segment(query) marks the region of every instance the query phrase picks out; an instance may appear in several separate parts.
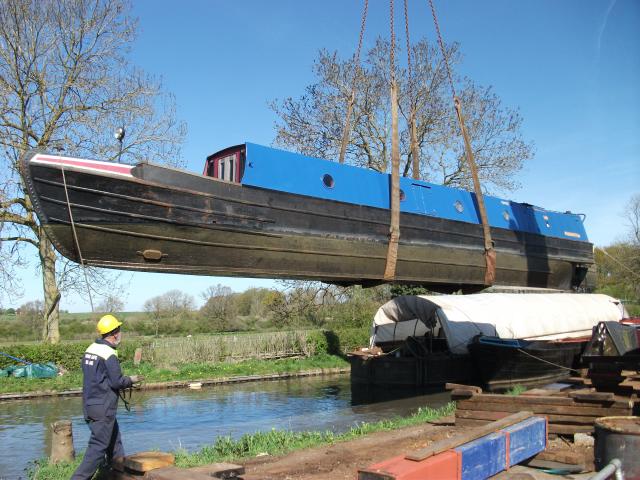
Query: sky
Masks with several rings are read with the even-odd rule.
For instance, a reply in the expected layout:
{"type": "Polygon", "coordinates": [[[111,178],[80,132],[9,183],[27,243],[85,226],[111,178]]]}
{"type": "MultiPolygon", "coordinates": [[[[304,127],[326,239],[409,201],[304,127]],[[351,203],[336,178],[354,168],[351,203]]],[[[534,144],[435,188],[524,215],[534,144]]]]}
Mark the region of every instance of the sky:
{"type": "MultiPolygon", "coordinates": [[[[535,144],[535,156],[516,177],[522,187],[505,195],[512,200],[538,205],[548,209],[586,213],[586,230],[592,242],[602,247],[624,236],[624,209],[633,194],[640,193],[640,3],[636,0],[485,0],[435,0],[441,31],[446,42],[460,42],[464,60],[455,70],[482,85],[491,85],[506,107],[518,108],[524,119],[522,135],[535,144]]],[[[139,33],[129,55],[133,64],[163,79],[164,88],[176,96],[179,118],[187,123],[188,134],[182,151],[189,170],[200,173],[206,156],[223,148],[248,141],[269,146],[275,138],[275,115],[267,105],[273,100],[303,95],[305,87],[315,81],[311,67],[320,49],[336,50],[343,59],[354,54],[359,32],[362,1],[350,0],[289,0],[251,1],[191,0],[178,3],[173,0],[135,0],[132,12],[139,20],[139,33]]],[[[141,310],[145,300],[176,287],[197,297],[207,286],[221,283],[238,292],[250,287],[275,287],[277,283],[267,280],[140,273],[126,273],[121,277],[127,285],[126,310],[141,310]]],[[[389,2],[370,0],[363,52],[372,46],[377,36],[389,37],[389,2]]],[[[410,32],[413,41],[425,37],[432,42],[437,38],[427,0],[409,0],[410,32]]],[[[42,296],[41,282],[32,265],[23,270],[24,296],[12,300],[14,306],[42,296]]],[[[87,299],[72,295],[63,297],[60,307],[71,311],[89,311],[87,299]]],[[[403,2],[396,0],[396,32],[400,46],[404,44],[403,2]]]]}

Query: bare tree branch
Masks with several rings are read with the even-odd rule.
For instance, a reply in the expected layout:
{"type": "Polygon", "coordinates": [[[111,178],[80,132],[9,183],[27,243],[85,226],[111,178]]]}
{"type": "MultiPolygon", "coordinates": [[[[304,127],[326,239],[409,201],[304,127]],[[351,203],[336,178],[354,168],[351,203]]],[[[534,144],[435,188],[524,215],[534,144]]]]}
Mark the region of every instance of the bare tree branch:
{"type": "MultiPolygon", "coordinates": [[[[423,39],[412,46],[412,57],[416,61],[410,77],[407,71],[401,69],[397,75],[400,86],[399,108],[403,119],[400,123],[400,151],[406,162],[403,172],[407,177],[411,164],[409,117],[415,111],[417,140],[421,162],[421,178],[437,183],[466,188],[471,187],[471,178],[464,161],[463,147],[446,79],[443,60],[439,51],[423,39]]],[[[353,72],[354,59],[340,60],[335,52],[320,51],[313,67],[317,82],[307,87],[300,99],[287,98],[270,104],[279,118],[275,143],[308,155],[331,159],[337,159],[350,89],[345,87],[353,72]]],[[[520,133],[522,119],[516,110],[504,107],[490,87],[480,87],[468,79],[457,78],[459,95],[463,102],[478,167],[485,190],[510,190],[516,187],[514,175],[533,154],[533,146],[525,141],[520,133]]],[[[352,135],[347,150],[347,162],[382,172],[389,170],[390,123],[388,58],[390,46],[388,42],[378,39],[359,69],[352,123],[352,135]]],[[[446,46],[448,59],[455,64],[461,61],[458,44],[446,46]]]]}
{"type": "MultiPolygon", "coordinates": [[[[135,35],[136,23],[130,15],[131,6],[129,0],[61,0],[57,1],[7,0],[0,4],[0,146],[4,151],[0,158],[0,221],[6,241],[36,246],[45,294],[45,311],[49,310],[59,291],[82,290],[85,283],[79,269],[59,260],[43,229],[38,224],[26,189],[19,174],[19,161],[23,154],[33,148],[64,149],[66,154],[111,160],[118,156],[118,146],[111,136],[115,127],[126,126],[127,134],[122,161],[136,162],[149,160],[176,165],[180,163],[180,148],[185,132],[185,125],[175,119],[175,98],[163,92],[161,82],[130,65],[127,54],[135,35]]],[[[109,273],[89,268],[92,290],[101,290],[102,284],[113,288],[115,277],[109,273]]],[[[1,249],[4,273],[22,261],[17,249],[1,249]]],[[[48,341],[58,341],[57,306],[52,317],[46,319],[45,329],[48,341]]]]}

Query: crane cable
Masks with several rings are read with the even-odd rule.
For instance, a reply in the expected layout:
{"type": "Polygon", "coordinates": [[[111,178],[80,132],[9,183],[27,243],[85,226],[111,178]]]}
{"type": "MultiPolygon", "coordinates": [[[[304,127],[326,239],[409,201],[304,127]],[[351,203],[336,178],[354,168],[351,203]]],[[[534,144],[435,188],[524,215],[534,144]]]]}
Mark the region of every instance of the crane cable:
{"type": "Polygon", "coordinates": [[[390,34],[391,38],[390,53],[390,95],[392,124],[391,141],[392,145],[391,152],[392,169],[391,176],[391,209],[389,238],[384,276],[383,277],[385,281],[389,281],[395,278],[400,232],[399,219],[400,221],[400,208],[399,163],[399,145],[398,122],[398,88],[395,76],[395,45],[394,22],[394,0],[390,0],[390,34]]]}
{"type": "Polygon", "coordinates": [[[470,168],[473,181],[475,194],[483,230],[485,263],[486,267],[484,280],[484,284],[488,286],[492,285],[495,281],[496,271],[496,254],[492,238],[477,168],[474,158],[468,133],[465,125],[461,102],[456,94],[438,22],[433,0],[428,0],[430,5],[440,48],[446,69],[448,79],[452,94],[457,117],[461,132],[464,142],[467,162],[470,168]]]}
{"type": "Polygon", "coordinates": [[[361,22],[361,26],[358,44],[354,60],[354,65],[351,92],[347,102],[347,109],[339,158],[339,163],[343,164],[346,152],[346,150],[350,137],[351,118],[354,104],[355,102],[355,93],[359,67],[360,67],[360,55],[366,23],[368,7],[368,0],[364,0],[364,4],[361,22]]]}
{"type": "Polygon", "coordinates": [[[86,271],[86,263],[82,255],[74,221],[71,208],[66,180],[64,164],[61,164],[61,171],[67,208],[73,237],[76,248],[84,276],[85,284],[86,282],[87,291],[92,313],[95,312],[90,285],[86,271]]]}

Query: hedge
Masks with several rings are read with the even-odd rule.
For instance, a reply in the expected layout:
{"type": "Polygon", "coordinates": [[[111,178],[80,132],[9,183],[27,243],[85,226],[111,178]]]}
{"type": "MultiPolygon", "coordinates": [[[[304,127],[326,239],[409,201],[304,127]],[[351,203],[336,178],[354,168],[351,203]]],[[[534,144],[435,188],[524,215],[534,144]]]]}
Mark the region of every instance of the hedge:
{"type": "MultiPolygon", "coordinates": [[[[54,345],[48,344],[18,344],[4,347],[0,347],[2,352],[33,363],[41,363],[52,362],[68,370],[80,369],[80,362],[83,355],[90,342],[75,342],[73,343],[62,343],[54,345]]],[[[136,342],[123,343],[122,347],[118,349],[119,358],[124,361],[132,359],[135,350],[140,344],[136,342]]],[[[19,363],[0,354],[0,369],[12,365],[19,363]]]]}
{"type": "MultiPolygon", "coordinates": [[[[80,361],[83,354],[90,342],[73,342],[54,345],[46,344],[17,344],[0,348],[2,352],[34,363],[41,363],[52,362],[68,370],[75,370],[80,368],[80,361]]],[[[335,355],[341,355],[358,347],[368,345],[369,339],[369,328],[346,328],[348,329],[324,330],[317,330],[309,331],[306,336],[306,344],[302,350],[308,355],[312,355],[325,353],[335,355]]],[[[136,347],[147,346],[153,341],[149,340],[125,340],[118,350],[120,361],[132,361],[136,347]]],[[[6,357],[0,355],[0,369],[11,365],[15,365],[17,362],[6,357]]],[[[169,364],[171,359],[167,359],[169,364]]]]}

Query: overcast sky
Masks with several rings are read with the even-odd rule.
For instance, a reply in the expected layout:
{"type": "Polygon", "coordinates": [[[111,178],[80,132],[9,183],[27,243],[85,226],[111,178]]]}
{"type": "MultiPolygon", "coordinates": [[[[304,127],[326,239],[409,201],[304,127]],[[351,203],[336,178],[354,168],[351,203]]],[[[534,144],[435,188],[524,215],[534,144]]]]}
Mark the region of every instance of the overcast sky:
{"type": "MultiPolygon", "coordinates": [[[[524,120],[522,134],[535,144],[535,157],[517,177],[523,187],[505,196],[550,209],[586,213],[586,230],[593,244],[605,246],[624,233],[623,209],[632,195],[640,190],[640,2],[633,0],[542,0],[530,1],[494,0],[436,0],[442,33],[446,42],[460,42],[464,60],[456,71],[482,85],[491,85],[506,106],[519,108],[524,120]]],[[[270,100],[291,96],[297,98],[314,79],[311,68],[319,49],[337,50],[343,58],[352,55],[357,44],[362,2],[345,0],[303,1],[215,1],[135,0],[134,13],[139,19],[139,36],[131,51],[132,62],[149,73],[163,77],[165,89],[176,95],[179,117],[188,123],[188,136],[183,152],[190,171],[201,172],[205,157],[219,149],[247,141],[270,145],[275,136],[273,112],[267,107],[270,100]]],[[[209,285],[221,283],[239,292],[250,286],[275,286],[268,280],[192,277],[162,274],[124,273],[130,289],[126,299],[127,310],[139,310],[146,299],[176,287],[197,296],[209,285]]],[[[427,0],[409,0],[411,38],[436,40],[427,0]]],[[[389,36],[389,2],[371,0],[364,49],[372,46],[376,36],[389,36]]],[[[41,282],[31,266],[22,271],[26,294],[12,302],[16,305],[42,296],[41,282]]],[[[64,297],[60,307],[74,311],[90,310],[85,299],[64,297]]],[[[405,44],[401,1],[396,0],[396,29],[399,45],[405,44]]]]}

